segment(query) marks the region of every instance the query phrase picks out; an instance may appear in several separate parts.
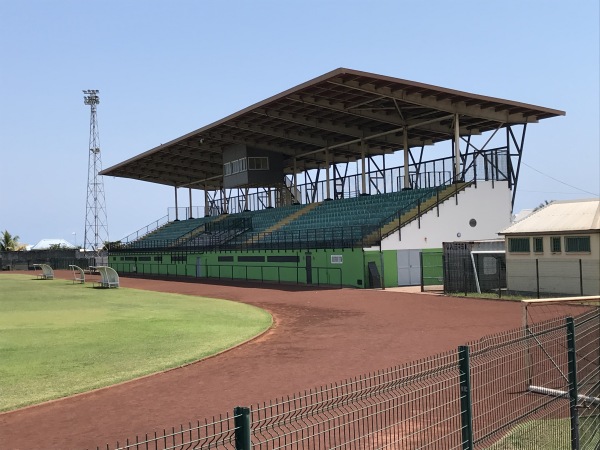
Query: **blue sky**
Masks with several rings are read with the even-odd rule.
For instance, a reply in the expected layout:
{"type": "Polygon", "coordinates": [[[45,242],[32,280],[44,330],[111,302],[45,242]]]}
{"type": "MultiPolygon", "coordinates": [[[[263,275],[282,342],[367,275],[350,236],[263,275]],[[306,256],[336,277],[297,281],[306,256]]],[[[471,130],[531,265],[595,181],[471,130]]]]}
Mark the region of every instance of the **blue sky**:
{"type": "MultiPolygon", "coordinates": [[[[563,110],[567,116],[545,120],[528,128],[515,211],[536,206],[545,200],[587,198],[600,193],[599,92],[599,8],[597,0],[569,2],[563,0],[447,1],[262,0],[248,1],[79,1],[0,1],[0,154],[0,231],[6,229],[31,245],[45,237],[83,240],[88,159],[89,107],[83,104],[83,89],[100,89],[98,115],[103,166],[108,167],[337,67],[345,67],[563,110]]],[[[168,207],[174,205],[173,188],[105,176],[104,181],[111,240],[118,239],[165,215],[168,207]]],[[[186,204],[186,193],[181,193],[180,204],[186,204]]]]}

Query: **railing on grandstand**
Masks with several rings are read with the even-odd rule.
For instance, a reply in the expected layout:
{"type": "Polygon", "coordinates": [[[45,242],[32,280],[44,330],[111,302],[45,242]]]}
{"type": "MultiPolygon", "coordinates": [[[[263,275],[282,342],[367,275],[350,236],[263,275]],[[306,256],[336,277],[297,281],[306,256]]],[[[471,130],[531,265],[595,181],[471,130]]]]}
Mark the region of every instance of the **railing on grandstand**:
{"type": "MultiPolygon", "coordinates": [[[[175,249],[213,251],[232,249],[251,250],[273,249],[300,250],[310,248],[330,248],[334,249],[353,248],[372,245],[414,220],[420,221],[422,215],[435,208],[439,208],[439,202],[452,195],[456,196],[461,189],[472,184],[476,185],[480,172],[484,173],[484,179],[501,179],[505,176],[500,167],[506,167],[506,149],[495,149],[473,155],[471,164],[464,168],[461,180],[453,180],[445,169],[451,158],[443,158],[422,163],[426,167],[430,164],[434,171],[415,174],[415,180],[426,185],[419,188],[435,187],[436,203],[422,209],[422,205],[430,196],[429,192],[384,219],[376,226],[351,226],[289,231],[251,232],[247,223],[236,225],[233,219],[222,222],[231,224],[222,226],[221,233],[206,234],[199,240],[185,239],[136,241],[134,245],[136,250],[170,250],[175,249]],[[393,222],[398,225],[380,233],[375,240],[373,236],[386,225],[393,222]],[[448,191],[446,197],[441,197],[442,191],[453,184],[454,192],[448,191]],[[412,210],[417,211],[401,219],[405,214],[412,210]],[[459,187],[458,181],[465,183],[459,187]],[[225,228],[231,231],[224,233],[225,228]],[[441,165],[441,171],[436,170],[441,165]]],[[[126,242],[112,246],[109,250],[113,252],[132,249],[126,242]]],[[[402,184],[398,184],[392,192],[400,192],[402,184]]],[[[207,223],[207,227],[219,227],[218,223],[213,224],[207,223]]],[[[403,168],[388,169],[391,174],[403,168]]]]}
{"type": "MultiPolygon", "coordinates": [[[[378,227],[380,229],[386,225],[393,222],[397,223],[397,226],[386,232],[381,232],[380,239],[385,238],[397,230],[401,230],[402,227],[417,219],[420,228],[420,220],[423,215],[431,210],[436,209],[439,217],[439,206],[442,201],[451,197],[455,197],[462,190],[476,181],[464,183],[461,187],[456,183],[452,185],[453,189],[448,191],[444,197],[440,194],[449,186],[437,186],[435,190],[436,202],[425,207],[426,201],[432,196],[425,195],[415,200],[381,221],[378,227]],[[409,213],[415,209],[415,215],[409,213]],[[406,214],[405,220],[401,218],[406,214]]],[[[401,238],[401,232],[399,237],[401,238]]]]}
{"type": "Polygon", "coordinates": [[[531,450],[550,448],[596,449],[600,447],[600,357],[600,307],[591,308],[573,318],[558,317],[534,325],[488,336],[452,351],[268,401],[249,406],[237,406],[231,413],[165,430],[97,449],[160,450],[179,448],[249,450],[412,448],[457,450],[478,448],[497,449],[517,448],[531,450]]]}
{"type": "Polygon", "coordinates": [[[222,235],[218,233],[206,235],[206,239],[201,242],[193,239],[151,240],[142,240],[129,245],[114,243],[108,248],[111,254],[122,252],[129,252],[192,251],[215,251],[238,250],[242,251],[259,250],[285,250],[357,248],[367,244],[365,237],[379,229],[377,225],[364,226],[352,226],[283,231],[263,232],[249,232],[234,236],[228,236],[226,240],[222,240],[222,235]]]}
{"type": "MultiPolygon", "coordinates": [[[[331,177],[330,182],[330,194],[333,199],[352,198],[361,195],[375,195],[402,191],[404,187],[404,165],[382,170],[372,170],[365,173],[366,183],[366,193],[362,189],[362,175],[358,173],[339,178],[331,177]]],[[[508,181],[508,154],[505,146],[480,152],[473,152],[463,155],[464,161],[459,179],[469,181],[483,180],[490,181],[508,181]]],[[[446,157],[423,162],[419,165],[413,164],[409,165],[409,184],[412,189],[430,188],[453,183],[453,167],[455,162],[453,157],[446,157]]],[[[232,196],[227,199],[227,213],[234,214],[248,210],[255,211],[266,209],[273,205],[283,206],[280,190],[275,189],[259,190],[248,195],[247,200],[245,195],[232,196]]],[[[281,188],[287,191],[296,202],[306,204],[327,200],[327,181],[309,181],[298,185],[295,190],[289,179],[286,177],[286,186],[281,188]]],[[[206,207],[179,207],[177,217],[181,220],[193,217],[204,217],[208,210],[208,215],[217,216],[226,211],[220,199],[214,199],[206,207]]],[[[169,208],[168,215],[170,220],[176,219],[175,208],[169,208]]]]}
{"type": "Polygon", "coordinates": [[[161,227],[169,223],[169,218],[168,214],[151,223],[146,226],[141,228],[122,239],[119,242],[123,244],[127,244],[142,238],[161,227]]]}
{"type": "Polygon", "coordinates": [[[376,225],[362,225],[265,232],[250,232],[251,220],[247,218],[233,219],[204,225],[209,233],[200,234],[198,238],[193,239],[149,240],[141,240],[129,245],[116,243],[109,249],[112,253],[129,250],[144,251],[212,251],[235,250],[247,251],[256,250],[285,250],[358,248],[372,245],[414,220],[420,221],[422,215],[435,208],[439,208],[440,201],[459,192],[464,186],[460,188],[454,183],[454,189],[442,197],[440,193],[449,186],[437,186],[435,192],[436,202],[426,207],[421,206],[432,197],[430,193],[425,194],[381,221],[376,225]],[[381,234],[382,227],[395,221],[399,225],[381,234]],[[414,214],[403,217],[407,212],[414,210],[414,214]],[[376,239],[371,238],[376,234],[376,239]]]}

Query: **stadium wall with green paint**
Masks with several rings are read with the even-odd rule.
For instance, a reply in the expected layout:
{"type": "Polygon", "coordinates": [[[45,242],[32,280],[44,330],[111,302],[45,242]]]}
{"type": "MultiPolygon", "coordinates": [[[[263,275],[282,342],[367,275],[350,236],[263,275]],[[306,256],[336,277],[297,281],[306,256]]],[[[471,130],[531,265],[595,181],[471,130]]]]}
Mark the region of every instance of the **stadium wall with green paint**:
{"type": "Polygon", "coordinates": [[[110,256],[110,265],[120,273],[133,273],[145,275],[176,276],[185,276],[205,278],[254,280],[269,282],[364,287],[363,254],[362,250],[340,250],[278,251],[195,253],[168,252],[122,256],[116,255],[110,256]]]}

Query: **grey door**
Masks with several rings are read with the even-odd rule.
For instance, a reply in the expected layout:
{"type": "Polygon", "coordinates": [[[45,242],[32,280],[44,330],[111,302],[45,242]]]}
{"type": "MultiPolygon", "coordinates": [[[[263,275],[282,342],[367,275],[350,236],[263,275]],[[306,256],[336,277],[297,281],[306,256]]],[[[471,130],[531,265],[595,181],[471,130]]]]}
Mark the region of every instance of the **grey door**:
{"type": "Polygon", "coordinates": [[[407,286],[420,285],[421,283],[420,250],[398,250],[397,253],[398,279],[398,286],[407,286]]]}

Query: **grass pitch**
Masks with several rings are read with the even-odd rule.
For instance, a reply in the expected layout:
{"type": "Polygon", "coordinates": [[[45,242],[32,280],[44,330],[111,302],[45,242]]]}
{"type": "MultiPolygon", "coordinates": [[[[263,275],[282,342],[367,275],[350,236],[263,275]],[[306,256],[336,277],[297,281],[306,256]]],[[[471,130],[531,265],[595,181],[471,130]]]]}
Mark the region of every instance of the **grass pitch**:
{"type": "Polygon", "coordinates": [[[222,300],[121,288],[117,289],[94,289],[91,284],[79,285],[67,280],[35,280],[29,275],[1,274],[0,280],[0,412],[109,385],[184,364],[212,355],[246,340],[269,328],[273,320],[267,312],[253,306],[222,300]]]}

